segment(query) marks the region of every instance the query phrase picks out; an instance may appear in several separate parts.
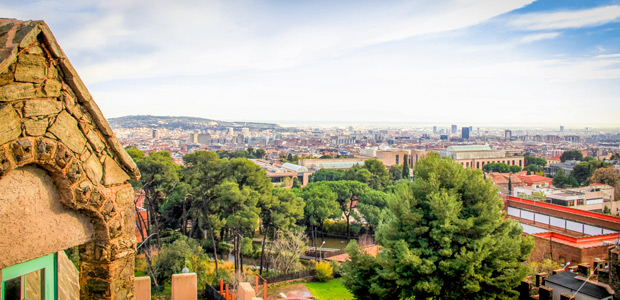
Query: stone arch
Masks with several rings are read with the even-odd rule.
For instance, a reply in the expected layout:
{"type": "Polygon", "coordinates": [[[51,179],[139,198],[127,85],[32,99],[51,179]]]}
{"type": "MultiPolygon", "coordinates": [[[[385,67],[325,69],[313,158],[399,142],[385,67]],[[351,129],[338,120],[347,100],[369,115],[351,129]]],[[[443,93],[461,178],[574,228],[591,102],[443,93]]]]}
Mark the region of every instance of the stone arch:
{"type": "MultiPolygon", "coordinates": [[[[80,299],[133,299],[133,270],[135,254],[135,212],[133,200],[134,192],[129,182],[130,178],[138,179],[140,175],[137,167],[118,141],[98,107],[45,23],[41,21],[22,21],[11,19],[0,19],[0,178],[21,167],[32,166],[45,170],[51,177],[61,196],[60,200],[64,206],[85,216],[95,224],[94,236],[92,240],[80,246],[80,299]]],[[[0,269],[6,267],[0,259],[0,269]]],[[[0,239],[0,249],[4,246],[0,239]]]]}
{"type": "Polygon", "coordinates": [[[14,170],[27,166],[33,166],[45,170],[52,179],[60,195],[60,200],[64,207],[87,217],[94,224],[94,236],[90,242],[80,245],[81,273],[90,275],[81,277],[81,299],[127,299],[133,296],[132,283],[129,279],[133,273],[133,262],[135,254],[135,247],[133,205],[133,189],[127,183],[108,186],[92,180],[85,170],[85,163],[91,157],[76,155],[64,143],[45,137],[22,137],[0,145],[0,178],[14,170]],[[124,273],[122,278],[118,272],[124,273]]]}

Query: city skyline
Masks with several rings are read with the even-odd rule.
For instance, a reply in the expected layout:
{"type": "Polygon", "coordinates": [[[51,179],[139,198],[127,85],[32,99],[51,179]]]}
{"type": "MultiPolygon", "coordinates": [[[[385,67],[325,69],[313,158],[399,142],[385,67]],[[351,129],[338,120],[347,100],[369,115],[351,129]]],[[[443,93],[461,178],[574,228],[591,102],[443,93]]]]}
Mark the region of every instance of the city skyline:
{"type": "Polygon", "coordinates": [[[335,3],[320,1],[294,3],[282,1],[206,2],[186,1],[171,3],[164,1],[10,1],[0,4],[2,16],[21,19],[44,19],[52,29],[107,118],[136,114],[194,116],[221,120],[264,121],[286,124],[452,124],[480,126],[489,125],[618,127],[615,116],[620,110],[620,68],[619,1],[521,1],[504,3],[493,1],[390,1],[381,3],[350,1],[335,3]]]}

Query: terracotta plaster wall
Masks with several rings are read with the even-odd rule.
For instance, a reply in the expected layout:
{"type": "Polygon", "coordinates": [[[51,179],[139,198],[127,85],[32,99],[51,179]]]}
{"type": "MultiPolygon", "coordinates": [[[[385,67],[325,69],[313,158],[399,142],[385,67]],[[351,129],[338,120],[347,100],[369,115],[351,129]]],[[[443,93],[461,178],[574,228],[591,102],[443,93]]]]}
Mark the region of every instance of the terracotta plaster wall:
{"type": "Polygon", "coordinates": [[[0,178],[0,238],[0,269],[9,266],[85,243],[93,239],[94,233],[94,226],[87,218],[73,211],[67,209],[61,202],[60,195],[51,177],[43,170],[33,166],[26,166],[11,171],[0,178]]]}

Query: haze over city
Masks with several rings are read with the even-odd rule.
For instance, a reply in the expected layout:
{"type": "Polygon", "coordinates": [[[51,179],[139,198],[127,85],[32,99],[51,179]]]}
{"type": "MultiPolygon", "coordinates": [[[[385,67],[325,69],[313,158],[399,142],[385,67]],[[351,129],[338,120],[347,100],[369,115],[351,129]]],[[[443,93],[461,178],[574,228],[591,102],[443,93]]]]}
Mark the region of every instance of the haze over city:
{"type": "Polygon", "coordinates": [[[293,125],[324,124],[420,124],[515,125],[615,126],[620,108],[620,33],[620,1],[380,1],[95,1],[19,1],[0,2],[0,14],[21,19],[46,20],[107,118],[135,114],[193,116],[224,120],[274,122],[293,125]]]}

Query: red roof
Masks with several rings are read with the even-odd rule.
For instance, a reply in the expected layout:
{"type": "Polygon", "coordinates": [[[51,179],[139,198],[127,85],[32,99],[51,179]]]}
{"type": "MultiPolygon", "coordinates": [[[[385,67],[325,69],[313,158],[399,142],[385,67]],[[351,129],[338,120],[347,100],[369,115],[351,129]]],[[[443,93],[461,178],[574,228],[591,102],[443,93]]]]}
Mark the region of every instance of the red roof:
{"type": "Polygon", "coordinates": [[[553,180],[553,178],[537,175],[527,175],[523,176],[519,176],[522,180],[524,183],[529,184],[548,183],[551,183],[553,180]]]}

